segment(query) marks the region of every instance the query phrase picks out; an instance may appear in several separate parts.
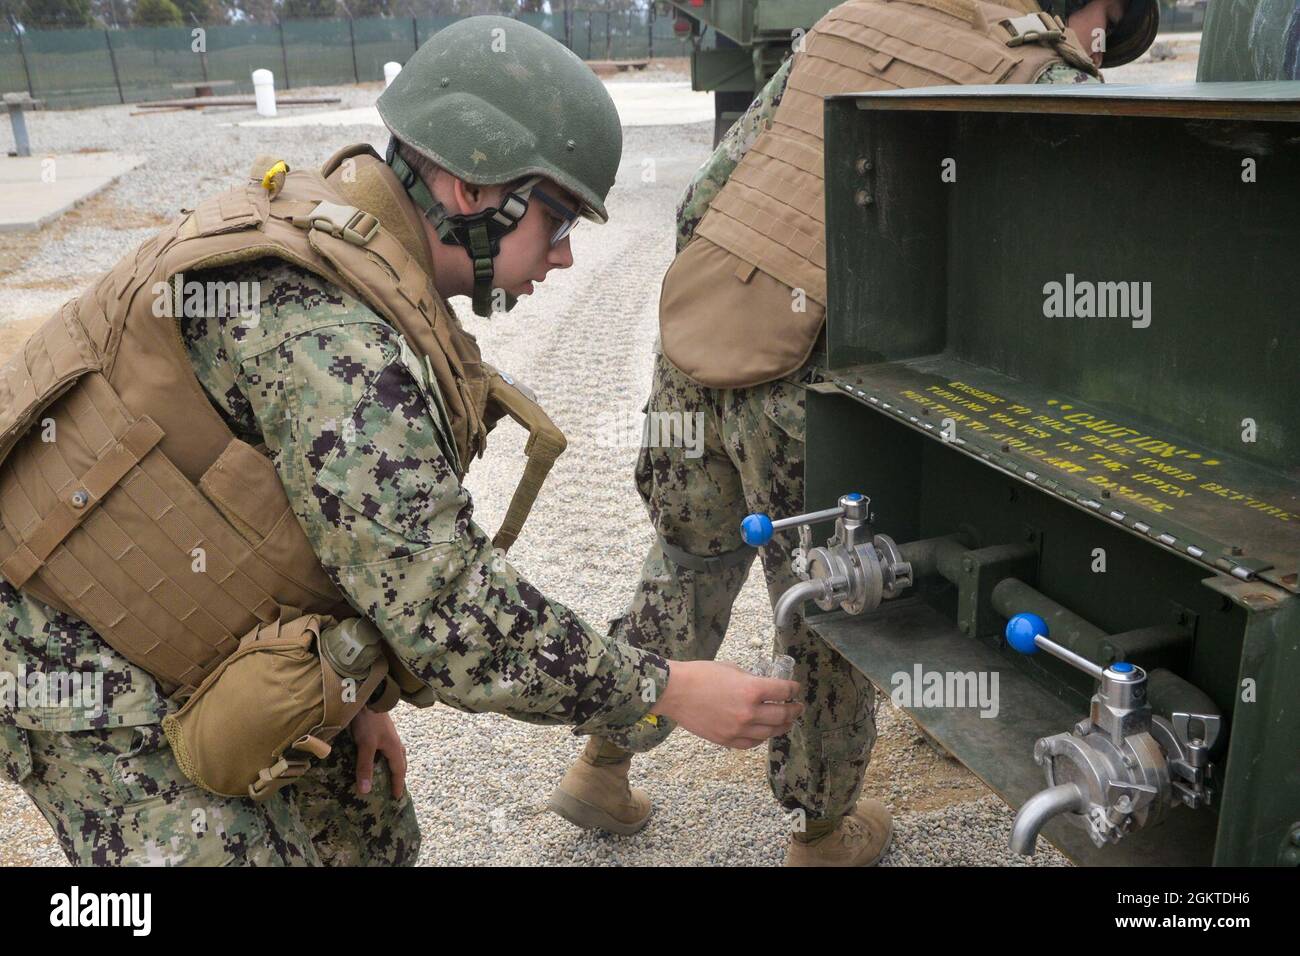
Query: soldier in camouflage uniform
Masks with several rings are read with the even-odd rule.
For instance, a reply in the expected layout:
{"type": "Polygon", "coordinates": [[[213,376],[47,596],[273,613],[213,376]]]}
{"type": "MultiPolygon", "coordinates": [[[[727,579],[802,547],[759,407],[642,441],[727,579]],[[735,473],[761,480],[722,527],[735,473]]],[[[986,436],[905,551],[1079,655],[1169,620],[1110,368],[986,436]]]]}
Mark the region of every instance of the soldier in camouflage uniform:
{"type": "MultiPolygon", "coordinates": [[[[681,659],[713,659],[725,635],[733,603],[747,577],[755,552],[740,542],[740,520],[748,513],[790,515],[823,505],[804,501],[804,382],[809,366],[752,387],[710,388],[690,378],[657,350],[648,413],[701,414],[705,437],[702,457],[682,447],[643,447],[635,471],[636,484],[659,538],[644,560],[640,585],[625,613],[611,624],[611,637],[681,659]]],[[[793,816],[788,865],[873,865],[886,851],[892,829],[888,810],[876,800],[858,800],[875,737],[875,688],[799,619],[791,630],[775,632],[774,655],[791,655],[808,710],[789,734],[769,741],[769,782],[780,805],[793,816]]],[[[658,746],[673,729],[670,720],[593,740],[552,795],[551,808],[576,825],[625,834],[644,826],[651,808],[648,796],[624,783],[632,754],[658,746]]],[[[715,198],[759,137],[771,127],[793,71],[800,70],[799,53],[785,62],[695,175],[677,209],[677,253],[685,249],[715,198]]],[[[1044,10],[1061,14],[1082,37],[1110,29],[1126,60],[1139,56],[1155,34],[1154,6],[1133,0],[1134,26],[1127,20],[1124,0],[1055,0],[1041,4],[1044,10]]],[[[761,550],[765,581],[772,603],[798,581],[790,568],[794,532],[775,535],[761,550]]],[[[1059,61],[1048,66],[1036,82],[1047,84],[1099,83],[1099,75],[1059,61]]],[[[1091,59],[1100,67],[1104,43],[1097,43],[1091,59]]],[[[788,304],[789,288],[776,292],[788,304]]]]}
{"type": "MultiPolygon", "coordinates": [[[[234,436],[267,449],[292,510],[322,567],[350,605],[376,625],[385,643],[433,699],[465,711],[498,713],[540,724],[570,724],[583,734],[613,733],[659,713],[716,742],[746,747],[788,730],[800,711],[796,686],[790,681],[762,680],[713,662],[680,662],[608,639],[523,579],[473,520],[473,502],[460,481],[443,396],[401,332],[350,291],[291,261],[266,258],[186,275],[186,285],[258,282],[257,322],[249,322],[245,305],[198,315],[173,302],[184,347],[202,390],[234,436]]],[[[306,775],[262,801],[219,796],[196,785],[182,773],[159,723],[179,706],[150,674],[121,655],[87,624],[0,580],[0,671],[103,679],[97,698],[61,703],[3,701],[0,723],[0,769],[26,791],[54,829],[70,862],[86,864],[400,865],[414,863],[421,841],[411,799],[403,793],[405,756],[389,717],[363,709],[306,775]]],[[[474,294],[476,307],[492,293],[525,294],[551,270],[572,265],[567,234],[579,215],[604,221],[603,200],[618,164],[619,121],[607,94],[581,61],[530,27],[502,18],[474,18],[429,39],[379,104],[396,137],[388,158],[397,202],[413,202],[439,296],[474,294]],[[432,104],[448,49],[471,58],[490,30],[510,50],[543,49],[536,59],[505,70],[485,55],[479,80],[520,125],[535,121],[518,86],[526,82],[538,95],[592,98],[583,122],[597,124],[615,147],[592,159],[595,185],[534,182],[531,199],[492,250],[485,277],[481,250],[463,235],[503,209],[517,175],[479,186],[440,167],[429,155],[450,133],[402,114],[401,103],[432,104]],[[537,89],[528,68],[548,71],[557,89],[537,89]]],[[[474,69],[460,69],[457,80],[474,80],[474,69]]]]}

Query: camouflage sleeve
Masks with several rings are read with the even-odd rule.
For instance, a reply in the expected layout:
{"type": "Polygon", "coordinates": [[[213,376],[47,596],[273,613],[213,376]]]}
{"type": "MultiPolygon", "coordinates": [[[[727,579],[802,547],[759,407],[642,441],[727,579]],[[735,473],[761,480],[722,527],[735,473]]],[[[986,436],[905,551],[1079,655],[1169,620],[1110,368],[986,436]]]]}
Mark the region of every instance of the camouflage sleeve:
{"type": "Polygon", "coordinates": [[[1036,84],[1057,85],[1062,85],[1088,83],[1101,83],[1100,79],[1064,62],[1058,62],[1048,67],[1046,71],[1035,81],[1036,84]]]}
{"type": "Polygon", "coordinates": [[[749,108],[724,136],[711,156],[690,181],[677,208],[677,252],[681,251],[693,236],[696,227],[712,201],[761,132],[768,128],[782,98],[793,60],[789,58],[780,68],[755,99],[749,108]]]}
{"type": "Polygon", "coordinates": [[[668,681],[667,664],[662,658],[600,636],[572,611],[542,595],[499,555],[472,518],[473,503],[443,453],[430,376],[399,334],[356,299],[307,272],[281,265],[273,274],[254,331],[232,322],[224,331],[238,370],[237,382],[270,449],[293,507],[324,567],[357,609],[375,622],[406,665],[448,705],[467,711],[492,711],[534,723],[572,723],[583,734],[627,728],[645,715],[668,681]]]}

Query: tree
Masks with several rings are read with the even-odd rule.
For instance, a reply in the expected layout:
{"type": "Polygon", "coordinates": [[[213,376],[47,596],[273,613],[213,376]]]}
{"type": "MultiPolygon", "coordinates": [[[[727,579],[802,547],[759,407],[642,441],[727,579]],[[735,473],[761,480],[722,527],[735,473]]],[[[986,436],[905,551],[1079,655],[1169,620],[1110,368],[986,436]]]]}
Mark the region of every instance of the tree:
{"type": "Polygon", "coordinates": [[[170,0],[136,0],[132,12],[132,26],[174,26],[183,24],[182,14],[175,3],[170,0]]]}
{"type": "Polygon", "coordinates": [[[294,19],[328,17],[335,16],[342,12],[338,9],[337,0],[285,0],[282,9],[281,16],[285,19],[294,19]]]}
{"type": "Polygon", "coordinates": [[[203,25],[222,24],[226,22],[225,13],[214,0],[172,0],[180,12],[184,24],[188,26],[196,22],[203,25]]]}
{"type": "Polygon", "coordinates": [[[93,25],[90,0],[25,0],[19,8],[20,12],[18,18],[25,27],[35,29],[89,27],[93,25]]]}
{"type": "Polygon", "coordinates": [[[407,15],[408,4],[396,0],[347,0],[347,6],[353,17],[359,18],[363,17],[392,16],[396,14],[407,15]]]}

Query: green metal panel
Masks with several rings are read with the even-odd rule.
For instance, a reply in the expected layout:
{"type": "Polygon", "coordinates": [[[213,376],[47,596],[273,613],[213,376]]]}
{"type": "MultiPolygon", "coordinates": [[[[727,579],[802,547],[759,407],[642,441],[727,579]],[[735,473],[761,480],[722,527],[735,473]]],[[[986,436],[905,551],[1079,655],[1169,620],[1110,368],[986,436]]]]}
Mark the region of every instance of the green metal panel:
{"type": "Polygon", "coordinates": [[[736,47],[693,50],[691,58],[692,89],[700,91],[753,91],[754,83],[752,54],[748,49],[736,47]]]}
{"type": "Polygon", "coordinates": [[[684,13],[697,20],[704,26],[711,27],[721,34],[738,44],[748,45],[753,39],[754,8],[760,0],[704,0],[703,4],[698,6],[692,4],[687,0],[683,2],[672,0],[672,4],[684,13]]]}
{"type": "Polygon", "coordinates": [[[833,2],[829,4],[823,0],[759,0],[754,14],[755,30],[760,33],[790,36],[797,28],[805,31],[837,4],[833,2]]]}
{"type": "Polygon", "coordinates": [[[720,43],[715,57],[697,49],[692,56],[692,89],[711,90],[754,93],[774,73],[789,50],[797,30],[806,31],[829,10],[838,4],[824,0],[704,0],[698,7],[687,0],[670,0],[678,14],[698,23],[697,34],[711,27],[717,34],[736,46],[730,47],[720,43]],[[748,75],[742,77],[742,57],[748,75]]]}
{"type": "Polygon", "coordinates": [[[1293,0],[1214,0],[1207,11],[1198,61],[1197,80],[1214,81],[1300,79],[1300,6],[1293,0]]]}
{"type": "MultiPolygon", "coordinates": [[[[1300,626],[1300,602],[1293,598],[1275,603],[1256,597],[1257,609],[1249,616],[1237,685],[1243,697],[1247,680],[1253,685],[1250,701],[1238,704],[1225,780],[1225,805],[1232,813],[1222,813],[1214,862],[1219,865],[1300,865],[1300,744],[1300,626]]],[[[1235,600],[1249,600],[1252,592],[1244,586],[1234,585],[1224,589],[1235,600]]]]}
{"type": "Polygon", "coordinates": [[[825,0],[705,0],[701,6],[692,5],[688,0],[672,0],[672,5],[705,25],[713,28],[737,44],[748,46],[761,37],[790,40],[794,30],[801,29],[805,31],[838,3],[825,0]]]}
{"type": "Polygon", "coordinates": [[[1058,661],[1008,653],[1000,624],[1014,610],[1053,608],[1075,625],[1052,631],[1077,652],[1102,663],[1124,657],[1149,668],[1168,668],[1173,692],[1208,697],[1224,716],[1226,747],[1216,755],[1215,806],[1196,811],[1176,807],[1164,822],[1099,853],[1076,831],[1045,831],[1080,862],[1295,863],[1300,812],[1297,693],[1300,678],[1300,332],[1292,319],[1300,275],[1290,262],[1300,234],[1300,83],[1223,84],[1179,88],[935,89],[835,98],[827,104],[828,353],[807,405],[807,508],[823,508],[850,490],[871,496],[874,527],[902,542],[962,534],[958,564],[919,584],[913,597],[870,616],[816,618],[818,633],[879,684],[914,662],[938,670],[996,670],[1003,675],[1003,713],[991,721],[950,709],[909,708],[914,718],[1014,805],[1044,784],[1031,758],[1034,738],[1065,731],[1086,712],[1093,681],[1058,661]],[[1044,314],[1050,283],[1149,282],[1150,323],[1135,315],[1067,318],[1044,314]],[[1243,418],[1254,422],[1256,441],[1243,441],[1243,418]]]}

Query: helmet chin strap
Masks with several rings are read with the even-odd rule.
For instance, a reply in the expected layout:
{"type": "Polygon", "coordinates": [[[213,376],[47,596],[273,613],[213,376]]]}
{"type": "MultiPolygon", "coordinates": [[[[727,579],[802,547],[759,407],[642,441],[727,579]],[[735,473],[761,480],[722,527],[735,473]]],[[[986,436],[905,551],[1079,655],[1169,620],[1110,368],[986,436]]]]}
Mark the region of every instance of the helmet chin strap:
{"type": "MultiPolygon", "coordinates": [[[[434,197],[424,182],[397,151],[397,138],[390,137],[386,154],[386,160],[414,203],[420,208],[444,244],[461,246],[470,258],[474,268],[473,311],[479,316],[489,316],[492,312],[494,259],[499,253],[500,240],[517,226],[529,207],[526,196],[515,192],[507,193],[501,206],[466,215],[450,215],[443,204],[434,197]]],[[[503,311],[509,311],[517,302],[517,297],[501,291],[504,298],[503,311]]]]}

